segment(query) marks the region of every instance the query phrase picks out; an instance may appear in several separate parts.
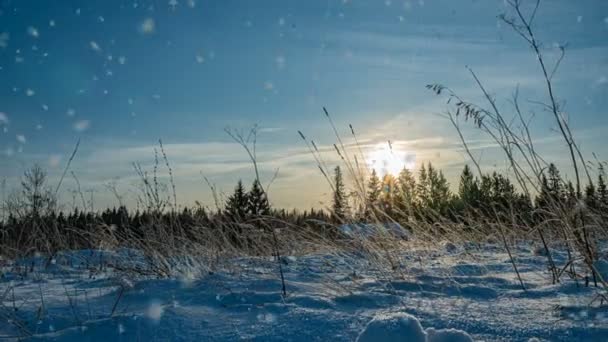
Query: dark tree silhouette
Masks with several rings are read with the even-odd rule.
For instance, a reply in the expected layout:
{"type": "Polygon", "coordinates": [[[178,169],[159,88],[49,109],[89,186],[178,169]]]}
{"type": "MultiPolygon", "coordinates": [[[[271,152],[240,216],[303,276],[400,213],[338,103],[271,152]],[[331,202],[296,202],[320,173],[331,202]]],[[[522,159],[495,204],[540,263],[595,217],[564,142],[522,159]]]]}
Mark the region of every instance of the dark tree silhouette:
{"type": "Polygon", "coordinates": [[[247,208],[248,210],[248,196],[245,190],[241,180],[239,180],[232,195],[228,199],[226,203],[225,210],[226,215],[232,220],[236,222],[241,222],[246,220],[248,215],[247,208]]]}
{"type": "Polygon", "coordinates": [[[255,218],[257,218],[270,215],[271,211],[269,202],[267,198],[266,194],[257,180],[255,180],[250,191],[248,195],[247,213],[255,218]]]}
{"type": "Polygon", "coordinates": [[[343,222],[348,216],[349,211],[348,200],[345,189],[342,172],[339,166],[336,166],[334,173],[334,190],[332,206],[332,211],[333,219],[337,222],[343,222]]]}

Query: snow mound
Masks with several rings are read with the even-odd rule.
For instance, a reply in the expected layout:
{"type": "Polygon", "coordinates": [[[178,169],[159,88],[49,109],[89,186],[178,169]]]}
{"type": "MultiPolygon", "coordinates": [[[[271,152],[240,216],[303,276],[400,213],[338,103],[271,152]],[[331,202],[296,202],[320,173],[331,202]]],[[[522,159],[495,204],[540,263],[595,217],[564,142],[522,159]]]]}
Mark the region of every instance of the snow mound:
{"type": "Polygon", "coordinates": [[[426,335],[420,323],[417,318],[406,313],[397,312],[399,313],[387,313],[379,314],[371,320],[357,339],[358,342],[375,342],[379,341],[390,342],[397,341],[420,342],[426,342],[426,335]]]}
{"type": "Polygon", "coordinates": [[[463,331],[454,329],[440,329],[428,328],[425,332],[418,319],[411,315],[401,312],[395,312],[393,313],[384,313],[376,315],[368,324],[363,331],[357,338],[357,342],[374,342],[378,341],[391,342],[473,342],[472,337],[467,333],[463,331]]]}
{"type": "Polygon", "coordinates": [[[427,342],[473,342],[472,336],[463,331],[454,329],[450,329],[436,330],[432,328],[426,329],[427,337],[427,342]]]}

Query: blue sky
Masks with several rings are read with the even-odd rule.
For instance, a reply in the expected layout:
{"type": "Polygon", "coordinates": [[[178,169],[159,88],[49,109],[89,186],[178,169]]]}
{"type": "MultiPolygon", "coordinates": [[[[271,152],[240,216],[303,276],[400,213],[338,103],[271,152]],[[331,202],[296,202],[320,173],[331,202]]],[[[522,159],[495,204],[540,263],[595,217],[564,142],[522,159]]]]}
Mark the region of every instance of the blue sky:
{"type": "MultiPolygon", "coordinates": [[[[0,179],[6,179],[10,191],[25,168],[37,162],[49,169],[50,182],[56,182],[77,139],[83,142],[72,168],[86,190],[93,190],[97,207],[117,204],[105,185],[112,181],[126,198],[132,198],[136,179],[131,163],[136,161],[149,168],[154,158],[153,148],[162,137],[176,175],[179,201],[190,204],[197,200],[211,205],[211,195],[200,173],[228,193],[238,178],[250,181],[254,176],[246,155],[222,130],[227,126],[243,130],[257,123],[261,128],[258,150],[262,175],[268,182],[277,168],[279,172],[270,194],[274,205],[289,207],[323,206],[328,188],[297,133],[299,129],[325,147],[336,141],[321,109],[327,106],[342,133],[348,138],[348,123],[353,125],[366,152],[389,140],[418,164],[432,160],[453,179],[467,160],[450,125],[437,114],[445,110],[444,102],[425,89],[425,84],[438,82],[451,87],[465,97],[478,101],[480,95],[465,67],[472,67],[504,107],[518,84],[527,110],[535,113],[533,128],[543,152],[551,162],[565,163],[562,144],[557,139],[551,117],[527,100],[543,99],[544,91],[534,56],[514,33],[496,18],[507,9],[504,1],[458,0],[390,1],[352,0],[267,0],[87,1],[0,0],[0,114],[0,179]]],[[[568,53],[555,80],[558,96],[563,100],[573,128],[587,155],[595,152],[602,161],[606,158],[608,118],[608,2],[600,0],[544,0],[536,24],[549,60],[558,54],[554,45],[568,43],[568,53]]],[[[502,168],[495,150],[473,131],[467,131],[484,166],[502,168]]],[[[69,178],[64,185],[64,200],[69,203],[76,182],[69,178]]],[[[333,166],[338,160],[330,151],[324,157],[333,166]]]]}

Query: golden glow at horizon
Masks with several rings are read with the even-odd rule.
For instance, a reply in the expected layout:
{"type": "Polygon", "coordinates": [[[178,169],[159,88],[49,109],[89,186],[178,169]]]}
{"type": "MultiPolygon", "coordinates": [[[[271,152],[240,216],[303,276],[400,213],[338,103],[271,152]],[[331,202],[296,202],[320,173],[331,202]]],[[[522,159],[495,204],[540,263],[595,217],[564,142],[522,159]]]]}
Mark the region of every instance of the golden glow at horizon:
{"type": "Polygon", "coordinates": [[[411,170],[415,168],[414,155],[398,148],[394,145],[392,145],[389,142],[375,145],[367,155],[367,164],[370,170],[375,170],[379,177],[387,175],[397,176],[404,168],[411,170]]]}

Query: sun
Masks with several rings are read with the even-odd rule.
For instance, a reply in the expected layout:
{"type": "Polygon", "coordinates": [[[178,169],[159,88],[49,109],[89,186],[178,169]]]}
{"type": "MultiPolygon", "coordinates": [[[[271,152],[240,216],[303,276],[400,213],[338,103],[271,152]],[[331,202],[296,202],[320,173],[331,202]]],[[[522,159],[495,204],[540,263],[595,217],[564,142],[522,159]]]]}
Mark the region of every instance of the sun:
{"type": "Polygon", "coordinates": [[[414,155],[404,150],[399,149],[394,145],[389,142],[387,143],[379,144],[373,147],[367,156],[367,163],[370,170],[375,170],[379,177],[383,177],[387,175],[397,176],[404,168],[411,170],[414,168],[415,164],[414,159],[414,155]]]}

